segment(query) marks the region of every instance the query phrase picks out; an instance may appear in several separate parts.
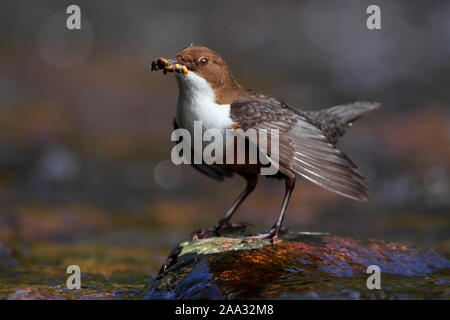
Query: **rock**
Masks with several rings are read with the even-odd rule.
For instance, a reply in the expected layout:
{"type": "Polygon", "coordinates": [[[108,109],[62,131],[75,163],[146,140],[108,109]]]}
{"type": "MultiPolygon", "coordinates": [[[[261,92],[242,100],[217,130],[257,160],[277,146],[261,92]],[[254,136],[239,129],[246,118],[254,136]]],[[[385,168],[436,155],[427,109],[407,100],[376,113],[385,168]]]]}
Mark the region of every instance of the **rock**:
{"type": "Polygon", "coordinates": [[[287,233],[275,245],[267,240],[249,243],[241,242],[243,234],[228,234],[224,236],[180,243],[172,252],[162,267],[158,276],[150,283],[147,298],[192,299],[322,299],[326,298],[343,299],[370,299],[449,298],[448,286],[441,282],[449,283],[450,275],[450,261],[445,255],[429,250],[421,249],[397,243],[388,243],[376,240],[363,241],[326,234],[312,233],[287,233]],[[366,269],[371,265],[378,265],[381,271],[381,290],[369,290],[366,283],[369,276],[366,269]]]}

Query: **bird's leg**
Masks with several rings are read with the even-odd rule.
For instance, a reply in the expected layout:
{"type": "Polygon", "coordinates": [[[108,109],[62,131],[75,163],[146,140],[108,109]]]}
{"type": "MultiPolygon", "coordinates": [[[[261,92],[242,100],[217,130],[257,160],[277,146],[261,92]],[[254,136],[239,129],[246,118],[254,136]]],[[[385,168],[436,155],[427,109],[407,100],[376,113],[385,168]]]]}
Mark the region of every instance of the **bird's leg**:
{"type": "Polygon", "coordinates": [[[285,184],[286,182],[286,189],[284,198],[282,206],[279,217],[275,225],[271,228],[269,232],[255,235],[247,237],[242,242],[249,242],[266,239],[271,239],[273,243],[278,239],[279,235],[286,232],[286,230],[282,229],[282,224],[288,203],[293,189],[295,185],[295,177],[286,177],[285,184]]]}
{"type": "Polygon", "coordinates": [[[231,224],[229,221],[236,210],[248,196],[255,188],[257,183],[257,175],[251,176],[246,176],[247,184],[246,188],[244,190],[235,201],[231,207],[224,216],[219,221],[215,226],[209,229],[205,229],[192,233],[192,239],[195,240],[205,238],[217,235],[221,236],[220,235],[220,231],[232,229],[241,229],[247,226],[244,224],[231,224]]]}

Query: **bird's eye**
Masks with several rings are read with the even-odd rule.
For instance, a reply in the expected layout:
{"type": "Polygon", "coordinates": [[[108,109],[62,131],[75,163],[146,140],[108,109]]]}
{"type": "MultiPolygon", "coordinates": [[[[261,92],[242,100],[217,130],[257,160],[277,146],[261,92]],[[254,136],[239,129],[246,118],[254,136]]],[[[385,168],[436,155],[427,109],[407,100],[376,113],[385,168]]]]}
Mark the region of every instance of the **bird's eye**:
{"type": "Polygon", "coordinates": [[[208,59],[206,58],[201,58],[199,62],[200,62],[201,65],[207,65],[208,63],[208,59]]]}

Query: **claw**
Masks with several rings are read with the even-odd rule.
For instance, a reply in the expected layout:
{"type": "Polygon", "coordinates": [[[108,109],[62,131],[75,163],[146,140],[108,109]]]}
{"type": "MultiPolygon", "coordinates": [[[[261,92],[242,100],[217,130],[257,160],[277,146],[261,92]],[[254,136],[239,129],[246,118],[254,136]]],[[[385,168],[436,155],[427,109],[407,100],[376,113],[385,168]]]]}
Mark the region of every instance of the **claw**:
{"type": "Polygon", "coordinates": [[[246,243],[258,241],[266,239],[270,239],[271,243],[276,243],[280,240],[280,236],[288,231],[287,229],[283,228],[279,230],[277,230],[274,226],[269,232],[246,237],[247,238],[242,239],[241,243],[246,243]]]}
{"type": "Polygon", "coordinates": [[[231,224],[227,221],[220,221],[217,225],[211,228],[207,229],[203,229],[192,233],[191,237],[193,241],[197,240],[211,237],[216,236],[221,236],[223,235],[223,231],[230,230],[237,230],[244,229],[246,228],[248,224],[231,224]]]}

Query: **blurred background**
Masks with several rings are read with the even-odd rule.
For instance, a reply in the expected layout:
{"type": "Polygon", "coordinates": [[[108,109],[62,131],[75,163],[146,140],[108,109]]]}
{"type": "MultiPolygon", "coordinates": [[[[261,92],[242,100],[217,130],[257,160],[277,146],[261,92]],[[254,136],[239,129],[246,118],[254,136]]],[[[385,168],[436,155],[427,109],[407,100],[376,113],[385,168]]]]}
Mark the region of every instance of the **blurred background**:
{"type": "MultiPolygon", "coordinates": [[[[141,286],[156,272],[175,244],[188,238],[192,231],[211,226],[225,213],[246,183],[238,177],[219,183],[200,174],[189,166],[174,166],[169,162],[172,145],[170,141],[177,89],[174,77],[150,72],[150,61],[159,56],[172,57],[191,42],[213,48],[225,58],[237,80],[244,86],[260,90],[302,110],[314,110],[359,100],[374,100],[382,103],[382,108],[357,121],[338,145],[360,168],[370,190],[370,203],[360,204],[340,197],[299,179],[287,213],[286,224],[291,230],[330,232],[337,235],[405,242],[449,252],[450,210],[449,184],[450,150],[450,1],[301,1],[225,1],[218,3],[207,1],[135,2],[80,1],[82,30],[70,31],[66,29],[66,9],[73,1],[18,1],[0,2],[0,261],[0,266],[17,266],[13,274],[0,273],[0,296],[23,284],[62,284],[68,264],[79,264],[94,282],[113,278],[127,286],[141,286]],[[371,31],[366,28],[366,9],[371,3],[381,6],[381,30],[371,31]]],[[[283,182],[261,179],[257,189],[236,213],[234,221],[250,221],[260,232],[268,229],[275,221],[282,202],[283,182]]]]}

